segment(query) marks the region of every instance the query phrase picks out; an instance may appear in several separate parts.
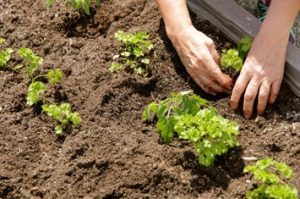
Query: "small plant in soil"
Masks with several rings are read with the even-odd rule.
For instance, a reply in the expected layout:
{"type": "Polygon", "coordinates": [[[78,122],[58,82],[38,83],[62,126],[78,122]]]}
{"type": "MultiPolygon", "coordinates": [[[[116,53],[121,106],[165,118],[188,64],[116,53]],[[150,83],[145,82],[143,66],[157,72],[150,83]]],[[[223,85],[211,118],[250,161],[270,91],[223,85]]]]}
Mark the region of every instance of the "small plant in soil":
{"type": "MultiPolygon", "coordinates": [[[[7,48],[1,51],[0,52],[0,68],[1,68],[5,67],[11,58],[11,54],[14,52],[11,48],[7,48]]],[[[0,44],[1,46],[4,42],[5,43],[6,40],[0,37],[0,44]]]]}
{"type": "Polygon", "coordinates": [[[243,37],[238,44],[236,49],[224,49],[222,50],[221,63],[221,67],[224,69],[232,69],[237,72],[238,72],[242,69],[244,62],[245,59],[251,47],[252,41],[253,40],[249,37],[243,37]]]}
{"type": "Polygon", "coordinates": [[[43,58],[35,54],[31,49],[27,48],[20,48],[18,51],[18,55],[24,60],[22,65],[21,63],[14,68],[17,70],[22,68],[24,73],[27,74],[28,77],[32,79],[34,78],[34,74],[39,68],[41,64],[42,66],[43,60],[43,58]]]}
{"type": "MultiPolygon", "coordinates": [[[[85,14],[90,15],[91,15],[90,9],[91,5],[91,0],[66,0],[66,4],[76,10],[83,10],[85,14]]],[[[45,3],[48,8],[49,8],[58,0],[45,0],[45,3]]],[[[102,0],[95,0],[96,4],[99,5],[101,1],[102,0]]]]}
{"type": "Polygon", "coordinates": [[[232,147],[238,146],[237,137],[236,137],[239,132],[237,124],[224,118],[212,107],[207,104],[207,101],[189,91],[188,92],[174,93],[170,95],[167,99],[163,100],[158,103],[154,102],[150,103],[143,112],[143,117],[144,121],[152,122],[156,116],[157,120],[157,128],[165,144],[170,144],[175,134],[181,139],[190,141],[193,145],[198,156],[198,163],[204,166],[211,166],[217,156],[225,154],[232,147]]]}
{"type": "Polygon", "coordinates": [[[80,114],[76,112],[72,112],[70,103],[62,103],[58,105],[51,103],[52,100],[45,97],[44,95],[50,85],[54,85],[60,82],[63,78],[63,74],[61,70],[57,68],[55,69],[51,69],[45,74],[40,74],[39,69],[40,65],[43,63],[43,59],[34,53],[31,49],[25,48],[20,48],[18,51],[19,56],[23,59],[23,63],[15,67],[16,70],[23,69],[23,72],[30,78],[31,82],[28,87],[28,90],[26,100],[28,105],[31,106],[38,105],[40,102],[42,105],[42,111],[48,115],[56,120],[59,124],[55,127],[55,131],[57,135],[62,135],[63,133],[71,124],[75,127],[79,126],[81,122],[80,114]],[[39,79],[47,79],[48,84],[38,80],[39,79]]]}
{"type": "Polygon", "coordinates": [[[72,112],[71,107],[72,106],[68,103],[63,103],[59,105],[53,105],[55,104],[48,105],[46,104],[42,106],[42,110],[49,116],[56,120],[58,123],[59,124],[55,127],[55,131],[57,135],[61,135],[67,127],[71,124],[75,127],[79,126],[81,122],[81,118],[78,112],[72,112]]]}
{"type": "Polygon", "coordinates": [[[115,33],[115,37],[117,40],[122,42],[124,46],[121,51],[119,56],[118,57],[119,61],[118,62],[114,62],[110,65],[109,70],[111,73],[118,72],[125,70],[144,76],[148,76],[148,65],[150,64],[150,60],[147,56],[147,55],[153,48],[154,47],[152,43],[149,39],[149,35],[145,32],[139,32],[132,34],[126,33],[122,31],[119,31],[115,33]]]}
{"type": "Polygon", "coordinates": [[[274,160],[271,158],[268,158],[257,161],[255,165],[250,165],[245,167],[244,172],[251,173],[254,177],[254,179],[257,184],[255,188],[247,193],[246,196],[247,199],[298,199],[298,194],[297,190],[293,187],[287,184],[286,181],[292,178],[293,172],[291,168],[285,164],[274,160]]]}

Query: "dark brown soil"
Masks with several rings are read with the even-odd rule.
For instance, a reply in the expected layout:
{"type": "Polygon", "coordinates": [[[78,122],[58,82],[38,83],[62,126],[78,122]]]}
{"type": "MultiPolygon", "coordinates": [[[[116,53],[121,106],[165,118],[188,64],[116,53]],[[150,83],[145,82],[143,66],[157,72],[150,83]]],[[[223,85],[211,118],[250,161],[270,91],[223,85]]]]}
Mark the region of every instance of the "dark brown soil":
{"type": "MultiPolygon", "coordinates": [[[[300,190],[300,100],[284,85],[277,103],[262,117],[257,117],[247,120],[242,117],[240,111],[234,112],[228,106],[228,96],[209,97],[198,88],[187,75],[176,54],[166,36],[160,16],[154,1],[140,0],[103,0],[100,7],[93,10],[93,14],[90,18],[65,9],[63,4],[55,6],[51,11],[46,11],[42,1],[16,0],[0,0],[0,36],[7,39],[7,45],[16,49],[22,46],[31,48],[44,58],[43,71],[51,67],[61,67],[66,77],[55,92],[51,91],[57,101],[67,101],[73,104],[73,109],[81,114],[83,121],[81,127],[73,129],[64,139],[58,139],[53,130],[55,124],[49,117],[33,111],[25,102],[27,82],[23,75],[6,69],[0,72],[0,198],[207,198],[244,198],[244,194],[252,185],[246,181],[251,177],[242,173],[243,166],[252,162],[242,160],[246,157],[273,157],[277,160],[287,162],[295,171],[294,185],[300,190]],[[217,107],[222,115],[239,123],[241,131],[239,138],[241,149],[232,150],[226,157],[220,157],[212,168],[204,168],[197,165],[193,148],[188,143],[176,140],[170,145],[162,145],[154,126],[141,122],[141,113],[147,104],[156,99],[163,99],[172,91],[179,91],[193,89],[196,93],[209,100],[217,107]],[[156,47],[152,55],[152,76],[147,78],[126,74],[111,75],[107,69],[114,55],[119,51],[120,44],[114,40],[113,35],[119,29],[130,32],[148,31],[156,47]]],[[[210,35],[220,49],[232,45],[220,32],[207,23],[195,20],[196,26],[210,35]]],[[[10,64],[12,66],[19,62],[19,58],[14,57],[10,64]]]]}

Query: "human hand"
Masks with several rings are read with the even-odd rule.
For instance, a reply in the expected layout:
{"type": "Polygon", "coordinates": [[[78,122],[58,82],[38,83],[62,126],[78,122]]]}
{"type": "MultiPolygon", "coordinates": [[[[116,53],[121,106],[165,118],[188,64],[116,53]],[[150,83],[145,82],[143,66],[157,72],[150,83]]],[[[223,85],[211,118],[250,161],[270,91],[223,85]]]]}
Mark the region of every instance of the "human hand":
{"type": "Polygon", "coordinates": [[[283,77],[286,51],[286,46],[287,42],[284,40],[278,40],[274,41],[273,38],[268,35],[262,35],[257,36],[254,41],[251,48],[239,77],[233,89],[232,95],[230,100],[230,104],[233,109],[237,109],[242,94],[244,94],[243,105],[243,113],[246,118],[250,118],[253,112],[253,108],[255,99],[258,98],[257,105],[257,113],[260,115],[264,113],[266,108],[267,104],[273,104],[275,101],[278,95],[283,77]]]}
{"type": "Polygon", "coordinates": [[[219,55],[215,48],[214,42],[207,36],[190,25],[178,34],[171,38],[173,44],[178,53],[181,60],[187,71],[194,81],[206,92],[213,95],[216,95],[216,93],[223,93],[228,92],[231,88],[232,84],[232,80],[229,76],[224,74],[220,69],[218,64],[220,59],[219,55]]]}

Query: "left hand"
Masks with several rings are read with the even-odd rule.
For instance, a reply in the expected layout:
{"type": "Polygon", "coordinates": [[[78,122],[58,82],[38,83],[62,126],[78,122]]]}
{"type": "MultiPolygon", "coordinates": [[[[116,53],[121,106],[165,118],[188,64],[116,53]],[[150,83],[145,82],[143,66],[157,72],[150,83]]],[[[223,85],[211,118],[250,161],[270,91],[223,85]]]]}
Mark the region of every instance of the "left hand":
{"type": "Polygon", "coordinates": [[[257,36],[253,42],[252,46],[248,55],[240,75],[233,89],[232,95],[230,100],[230,104],[233,109],[237,108],[241,97],[244,92],[243,111],[245,118],[250,118],[253,112],[254,104],[255,99],[258,98],[257,105],[257,111],[259,115],[264,113],[268,103],[273,104],[278,96],[283,77],[284,72],[285,58],[287,46],[287,41],[283,40],[282,41],[274,40],[270,35],[262,34],[257,36]]]}

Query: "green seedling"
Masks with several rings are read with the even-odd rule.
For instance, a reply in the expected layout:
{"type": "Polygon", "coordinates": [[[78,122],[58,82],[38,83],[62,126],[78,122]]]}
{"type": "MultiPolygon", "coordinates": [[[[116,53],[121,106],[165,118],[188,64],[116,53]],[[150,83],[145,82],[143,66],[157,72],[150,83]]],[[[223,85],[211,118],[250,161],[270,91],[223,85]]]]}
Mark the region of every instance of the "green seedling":
{"type": "Polygon", "coordinates": [[[0,37],[0,45],[4,44],[6,41],[4,38],[0,37]]]}
{"type": "MultiPolygon", "coordinates": [[[[90,10],[91,4],[91,0],[66,0],[66,3],[74,9],[77,10],[83,10],[87,15],[91,15],[90,10]]],[[[57,1],[55,0],[45,0],[45,5],[46,3],[47,8],[49,8],[57,1]]],[[[102,0],[95,0],[96,4],[99,5],[101,1],[102,0]]]]}
{"type": "Polygon", "coordinates": [[[24,73],[28,75],[28,77],[32,79],[34,78],[34,74],[39,68],[39,67],[43,62],[43,58],[40,57],[34,53],[33,52],[31,49],[27,48],[20,48],[18,51],[19,56],[24,59],[24,65],[18,65],[14,68],[17,69],[24,68],[24,73]]]}
{"type": "Polygon", "coordinates": [[[252,39],[249,37],[243,37],[240,41],[237,46],[237,49],[224,49],[222,50],[221,63],[221,67],[225,69],[233,68],[234,70],[239,72],[242,68],[244,63],[244,59],[245,59],[250,49],[252,43],[252,39]]]}
{"type": "Polygon", "coordinates": [[[35,81],[29,85],[28,89],[27,98],[26,96],[27,104],[30,106],[32,106],[43,100],[42,99],[43,95],[47,89],[47,87],[44,83],[39,81],[35,81]]]}
{"type": "Polygon", "coordinates": [[[245,167],[244,172],[252,174],[256,183],[257,183],[257,187],[247,193],[246,196],[247,199],[298,199],[298,194],[297,190],[293,187],[287,184],[286,181],[292,178],[293,172],[291,168],[285,164],[274,160],[271,158],[268,158],[257,161],[255,165],[250,165],[245,167]]]}
{"type": "Polygon", "coordinates": [[[239,52],[235,49],[230,49],[228,50],[224,50],[222,51],[221,66],[226,69],[231,68],[232,68],[236,71],[240,71],[242,69],[244,60],[239,56],[239,52]]]}
{"type": "Polygon", "coordinates": [[[212,165],[216,157],[216,156],[225,154],[228,150],[228,149],[238,145],[236,135],[239,133],[237,124],[226,119],[219,115],[216,110],[207,104],[207,101],[189,91],[187,92],[175,93],[171,94],[168,98],[158,103],[154,102],[150,103],[143,112],[143,120],[151,122],[156,116],[157,120],[157,128],[165,144],[170,144],[175,134],[181,139],[189,140],[193,144],[198,155],[198,163],[206,167],[212,165]]]}
{"type": "Polygon", "coordinates": [[[72,106],[68,103],[63,103],[59,105],[52,105],[54,104],[48,105],[46,104],[42,106],[42,110],[49,116],[56,120],[59,124],[55,127],[55,131],[57,135],[61,135],[68,125],[72,124],[75,127],[79,126],[81,122],[81,118],[78,112],[72,112],[71,107],[72,106]]]}
{"type": "Polygon", "coordinates": [[[237,136],[239,132],[238,125],[235,123],[222,117],[215,109],[210,107],[200,110],[195,116],[189,115],[183,115],[179,117],[177,122],[174,128],[175,131],[181,139],[189,140],[193,144],[197,154],[198,154],[198,160],[199,164],[206,166],[211,166],[214,162],[216,157],[227,153],[229,149],[238,146],[237,136]]]}
{"type": "MultiPolygon", "coordinates": [[[[11,48],[7,48],[2,51],[0,51],[0,68],[5,67],[8,62],[11,58],[11,54],[14,52],[11,48]]],[[[6,40],[5,39],[0,37],[0,44],[1,46],[4,42],[5,43],[6,40]]]]}
{"type": "Polygon", "coordinates": [[[59,69],[50,69],[47,74],[47,77],[50,84],[55,84],[59,82],[63,78],[63,74],[61,70],[59,69]]]}
{"type": "Polygon", "coordinates": [[[121,41],[124,45],[123,49],[122,49],[120,54],[121,58],[121,63],[117,62],[113,62],[109,68],[110,73],[111,72],[119,72],[125,69],[128,69],[139,75],[146,76],[148,75],[148,67],[147,67],[150,63],[150,59],[145,56],[152,50],[154,46],[153,45],[149,39],[149,35],[145,32],[139,32],[132,34],[128,34],[122,31],[119,31],[115,33],[115,38],[119,41],[121,41]]]}

